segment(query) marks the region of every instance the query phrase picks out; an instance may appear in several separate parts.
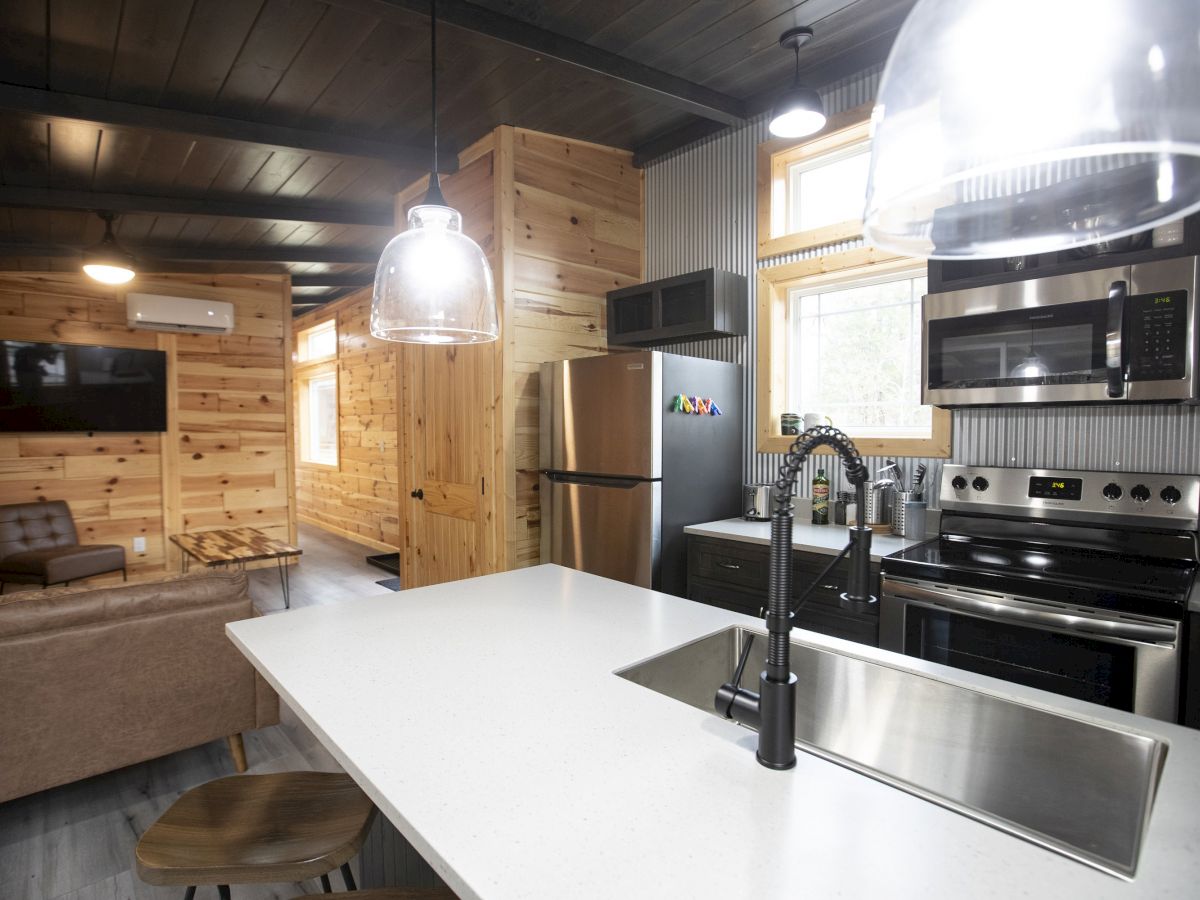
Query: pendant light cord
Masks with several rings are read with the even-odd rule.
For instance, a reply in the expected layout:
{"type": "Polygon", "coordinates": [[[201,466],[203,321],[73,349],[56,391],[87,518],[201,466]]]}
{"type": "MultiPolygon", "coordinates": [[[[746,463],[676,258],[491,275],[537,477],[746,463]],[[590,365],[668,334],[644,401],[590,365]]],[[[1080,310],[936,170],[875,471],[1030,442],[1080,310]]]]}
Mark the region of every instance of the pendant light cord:
{"type": "Polygon", "coordinates": [[[438,152],[437,87],[437,0],[430,0],[431,75],[431,105],[432,151],[431,169],[428,189],[424,200],[423,205],[448,206],[440,187],[438,152]]]}
{"type": "Polygon", "coordinates": [[[794,52],[795,63],[793,87],[799,86],[800,82],[799,57],[799,43],[797,42],[793,48],[794,52]]]}

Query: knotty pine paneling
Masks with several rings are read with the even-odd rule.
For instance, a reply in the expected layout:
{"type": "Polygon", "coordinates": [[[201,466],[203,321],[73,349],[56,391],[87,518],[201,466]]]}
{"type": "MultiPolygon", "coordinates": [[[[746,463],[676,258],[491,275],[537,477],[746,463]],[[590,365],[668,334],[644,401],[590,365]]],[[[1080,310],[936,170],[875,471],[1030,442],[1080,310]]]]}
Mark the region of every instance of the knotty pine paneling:
{"type": "Polygon", "coordinates": [[[168,431],[160,434],[0,434],[0,504],[66,498],[84,543],[118,543],[124,545],[131,570],[150,573],[179,565],[179,552],[167,537],[174,532],[249,525],[286,540],[295,540],[295,512],[291,486],[290,329],[284,329],[290,303],[287,279],[280,276],[144,275],[122,288],[107,288],[73,273],[0,273],[0,338],[158,349],[168,353],[168,431]],[[232,335],[164,334],[125,327],[126,290],[218,299],[234,304],[236,328],[232,335]],[[141,536],[148,540],[145,553],[133,553],[132,539],[141,536]]]}
{"type": "Polygon", "coordinates": [[[628,152],[516,128],[513,137],[512,176],[513,181],[512,296],[509,310],[511,379],[507,382],[513,398],[511,457],[515,472],[515,495],[507,524],[508,566],[516,567],[538,564],[540,557],[538,474],[539,464],[539,369],[542,362],[606,353],[606,292],[643,281],[642,175],[628,152]]]}
{"type": "MultiPolygon", "coordinates": [[[[300,520],[385,550],[400,549],[400,511],[398,443],[399,385],[397,379],[397,345],[372,338],[369,332],[371,293],[369,287],[293,320],[294,334],[336,317],[338,348],[339,465],[334,467],[307,464],[299,460],[298,434],[296,478],[300,520]]],[[[305,364],[296,362],[296,390],[300,389],[305,364]]]]}

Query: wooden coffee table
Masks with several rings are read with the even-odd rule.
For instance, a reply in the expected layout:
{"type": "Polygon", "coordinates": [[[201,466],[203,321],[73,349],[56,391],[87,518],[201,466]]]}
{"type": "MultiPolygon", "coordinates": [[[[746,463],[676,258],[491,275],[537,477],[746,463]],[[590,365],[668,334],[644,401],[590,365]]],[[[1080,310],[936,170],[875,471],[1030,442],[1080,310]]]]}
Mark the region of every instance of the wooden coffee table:
{"type": "Polygon", "coordinates": [[[235,528],[171,535],[169,539],[183,550],[182,571],[188,571],[192,558],[207,567],[237,564],[239,569],[244,571],[246,562],[275,559],[278,563],[285,607],[290,609],[290,599],[286,558],[300,556],[303,550],[273,538],[252,527],[235,528]]]}

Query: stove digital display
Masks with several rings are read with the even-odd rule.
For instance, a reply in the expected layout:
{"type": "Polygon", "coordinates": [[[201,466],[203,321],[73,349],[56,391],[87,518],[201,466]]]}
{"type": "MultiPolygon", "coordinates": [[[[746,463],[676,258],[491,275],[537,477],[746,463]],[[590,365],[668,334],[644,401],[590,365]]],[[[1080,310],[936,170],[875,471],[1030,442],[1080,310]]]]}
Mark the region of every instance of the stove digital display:
{"type": "Polygon", "coordinates": [[[1050,476],[1031,476],[1029,480],[1028,497],[1033,498],[1079,501],[1082,496],[1082,479],[1050,476]]]}

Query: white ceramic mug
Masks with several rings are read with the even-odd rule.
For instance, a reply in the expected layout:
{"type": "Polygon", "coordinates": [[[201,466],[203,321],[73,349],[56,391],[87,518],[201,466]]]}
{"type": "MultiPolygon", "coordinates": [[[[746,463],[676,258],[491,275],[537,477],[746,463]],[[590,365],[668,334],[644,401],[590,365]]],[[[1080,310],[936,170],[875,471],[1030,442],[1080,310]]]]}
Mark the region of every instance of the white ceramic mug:
{"type": "Polygon", "coordinates": [[[803,430],[806,431],[823,424],[832,425],[832,420],[827,416],[815,413],[807,413],[803,415],[803,430]]]}

